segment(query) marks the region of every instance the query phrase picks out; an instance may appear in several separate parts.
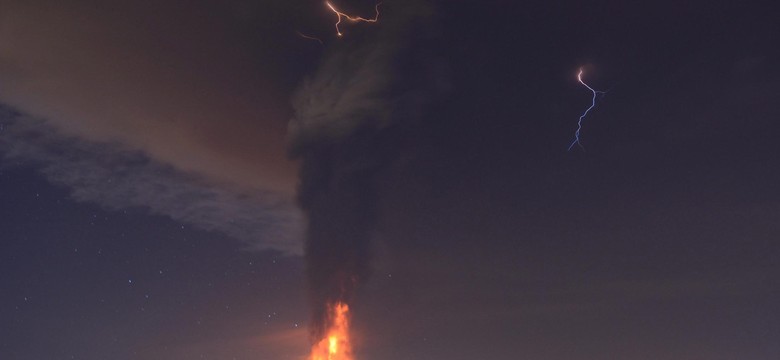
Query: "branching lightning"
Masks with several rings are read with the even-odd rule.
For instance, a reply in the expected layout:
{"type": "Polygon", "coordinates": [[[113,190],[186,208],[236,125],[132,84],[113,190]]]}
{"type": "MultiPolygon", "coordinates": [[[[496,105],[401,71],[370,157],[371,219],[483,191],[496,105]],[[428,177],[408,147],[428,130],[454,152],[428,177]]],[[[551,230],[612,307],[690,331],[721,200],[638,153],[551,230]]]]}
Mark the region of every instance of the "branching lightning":
{"type": "Polygon", "coordinates": [[[335,25],[336,31],[338,36],[342,36],[339,26],[342,21],[342,18],[348,21],[353,22],[363,22],[374,23],[378,21],[379,17],[379,6],[381,5],[381,1],[375,5],[375,11],[376,13],[374,19],[367,19],[362,17],[356,16],[350,16],[337,10],[330,2],[326,1],[325,3],[327,7],[335,13],[339,17],[335,25]]]}
{"type": "Polygon", "coordinates": [[[604,94],[607,92],[596,90],[591,87],[582,80],[582,75],[584,71],[581,67],[577,76],[578,81],[592,92],[592,102],[590,106],[585,110],[579,118],[577,130],[575,131],[575,135],[574,139],[568,148],[568,151],[572,151],[571,150],[575,144],[584,150],[584,148],[580,141],[580,132],[582,128],[582,122],[589,112],[591,110],[595,107],[596,103],[597,96],[600,94],[604,94]]]}

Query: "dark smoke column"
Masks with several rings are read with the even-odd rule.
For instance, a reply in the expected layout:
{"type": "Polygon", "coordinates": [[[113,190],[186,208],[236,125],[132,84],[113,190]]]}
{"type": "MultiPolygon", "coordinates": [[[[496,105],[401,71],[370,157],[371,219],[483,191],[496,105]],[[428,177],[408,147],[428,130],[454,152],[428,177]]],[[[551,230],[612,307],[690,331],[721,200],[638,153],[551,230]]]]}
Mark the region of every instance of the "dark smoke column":
{"type": "Polygon", "coordinates": [[[367,129],[359,134],[352,135],[338,143],[314,145],[301,155],[303,161],[299,195],[299,203],[308,216],[308,225],[305,250],[307,276],[313,308],[313,336],[320,339],[326,330],[328,309],[335,303],[351,304],[355,290],[369,277],[370,243],[370,234],[376,214],[376,200],[375,177],[388,158],[379,147],[382,142],[382,129],[367,129]]]}
{"type": "Polygon", "coordinates": [[[290,121],[290,156],[302,160],[298,200],[308,219],[305,250],[307,272],[313,315],[311,328],[314,341],[322,340],[329,328],[330,307],[337,303],[352,304],[355,292],[370,274],[370,241],[377,210],[376,180],[382,170],[394,159],[405,133],[411,129],[423,97],[422,77],[412,74],[422,68],[424,61],[415,60],[413,46],[407,41],[415,24],[414,20],[428,12],[427,8],[413,2],[398,1],[384,8],[383,18],[368,35],[335,43],[315,74],[303,84],[294,97],[295,118],[290,121]]]}

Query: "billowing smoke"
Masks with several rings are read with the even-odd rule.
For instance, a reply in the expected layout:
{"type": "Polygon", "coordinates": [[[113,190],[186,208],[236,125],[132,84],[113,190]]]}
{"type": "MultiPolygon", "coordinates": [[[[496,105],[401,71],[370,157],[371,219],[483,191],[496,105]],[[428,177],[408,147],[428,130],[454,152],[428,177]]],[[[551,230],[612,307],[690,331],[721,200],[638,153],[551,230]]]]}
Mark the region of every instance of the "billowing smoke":
{"type": "Polygon", "coordinates": [[[335,44],[315,74],[303,84],[293,99],[295,117],[290,123],[291,155],[302,160],[299,188],[299,203],[308,218],[305,252],[311,300],[313,307],[312,335],[315,340],[323,336],[327,320],[327,306],[336,302],[351,303],[357,290],[370,274],[370,241],[377,210],[377,178],[398,152],[406,133],[413,128],[422,102],[431,92],[430,61],[416,49],[422,49],[408,40],[412,31],[419,31],[420,20],[427,11],[424,6],[398,1],[384,7],[381,20],[366,32],[335,44]]]}

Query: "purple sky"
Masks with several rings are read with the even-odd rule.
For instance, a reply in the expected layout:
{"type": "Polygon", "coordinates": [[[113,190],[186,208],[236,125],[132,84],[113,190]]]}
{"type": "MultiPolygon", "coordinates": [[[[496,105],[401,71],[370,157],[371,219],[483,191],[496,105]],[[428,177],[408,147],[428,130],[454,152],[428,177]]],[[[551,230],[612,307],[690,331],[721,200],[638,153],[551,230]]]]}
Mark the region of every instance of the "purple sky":
{"type": "MultiPolygon", "coordinates": [[[[364,228],[371,276],[356,292],[353,310],[358,359],[719,360],[766,360],[780,357],[780,243],[780,167],[778,163],[780,29],[770,5],[722,2],[634,2],[386,1],[378,24],[344,24],[342,39],[335,36],[335,16],[318,1],[22,1],[0,0],[0,315],[0,359],[299,359],[307,353],[310,315],[304,246],[308,213],[297,209],[296,189],[302,182],[325,200],[328,215],[355,212],[365,203],[372,215],[347,217],[340,225],[345,233],[364,228]],[[575,79],[579,67],[592,87],[607,91],[583,122],[581,149],[567,152],[580,114],[590,103],[592,94],[575,79]],[[324,45],[297,36],[297,31],[322,38],[324,45]]],[[[333,1],[344,12],[372,15],[373,1],[333,1]]],[[[333,256],[318,259],[338,263],[344,258],[333,256]]]]}

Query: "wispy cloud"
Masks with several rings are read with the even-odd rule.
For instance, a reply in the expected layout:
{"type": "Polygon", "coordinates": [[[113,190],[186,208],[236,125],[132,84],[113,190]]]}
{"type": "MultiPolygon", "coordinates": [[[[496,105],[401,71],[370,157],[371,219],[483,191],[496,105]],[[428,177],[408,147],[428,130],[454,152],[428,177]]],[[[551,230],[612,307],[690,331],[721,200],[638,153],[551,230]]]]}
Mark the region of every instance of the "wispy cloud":
{"type": "Polygon", "coordinates": [[[231,185],[216,182],[196,173],[181,171],[166,163],[153,159],[143,152],[114,142],[96,142],[73,136],[65,136],[45,121],[28,117],[0,108],[0,152],[5,164],[18,163],[34,164],[51,182],[68,187],[74,200],[99,204],[108,209],[139,207],[148,209],[151,213],[164,215],[205,230],[221,232],[244,242],[253,249],[272,249],[293,254],[301,253],[300,232],[300,216],[289,196],[278,192],[255,190],[241,190],[231,185]]]}

